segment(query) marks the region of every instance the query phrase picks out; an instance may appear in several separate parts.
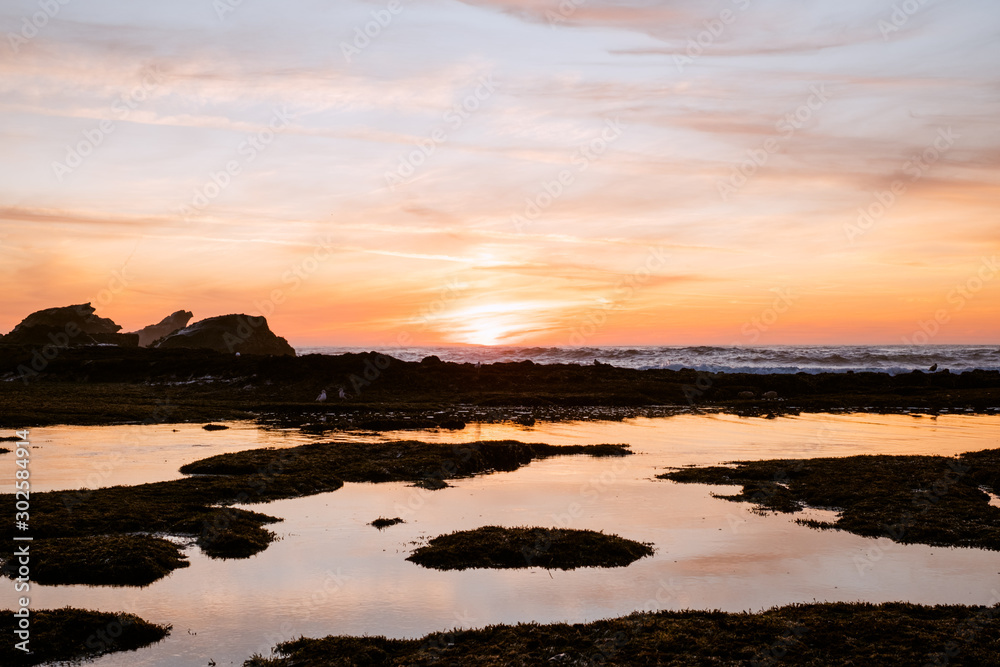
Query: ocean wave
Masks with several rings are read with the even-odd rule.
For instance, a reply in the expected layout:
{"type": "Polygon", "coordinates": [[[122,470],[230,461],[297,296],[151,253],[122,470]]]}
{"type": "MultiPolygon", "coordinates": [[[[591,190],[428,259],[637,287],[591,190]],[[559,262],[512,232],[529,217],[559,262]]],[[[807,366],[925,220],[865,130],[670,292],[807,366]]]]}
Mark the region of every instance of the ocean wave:
{"type": "MultiPolygon", "coordinates": [[[[878,372],[897,375],[918,370],[927,371],[936,364],[938,369],[959,372],[970,370],[1000,370],[1000,350],[993,346],[971,345],[967,346],[781,346],[759,347],[681,346],[533,347],[429,347],[387,348],[379,351],[405,361],[417,361],[433,354],[446,361],[465,363],[517,362],[527,360],[547,364],[590,364],[596,361],[622,367],[641,369],[691,369],[708,372],[767,374],[771,373],[878,372]]],[[[338,347],[299,348],[298,353],[340,354],[367,350],[338,347]]]]}

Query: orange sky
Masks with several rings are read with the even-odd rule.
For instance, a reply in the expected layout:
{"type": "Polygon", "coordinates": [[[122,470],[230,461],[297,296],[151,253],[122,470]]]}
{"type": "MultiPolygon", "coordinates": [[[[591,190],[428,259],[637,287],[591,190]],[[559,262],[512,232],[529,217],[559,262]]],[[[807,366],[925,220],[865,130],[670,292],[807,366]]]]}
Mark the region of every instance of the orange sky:
{"type": "Polygon", "coordinates": [[[477,344],[683,344],[902,343],[924,329],[930,343],[996,343],[1000,337],[1000,177],[1000,80],[1000,9],[995,2],[927,3],[912,15],[893,17],[891,6],[857,0],[818,7],[789,1],[541,2],[494,0],[404,2],[394,15],[380,2],[246,3],[222,15],[194,0],[155,6],[70,2],[28,39],[21,19],[38,10],[34,2],[7,2],[1,11],[0,102],[0,243],[6,298],[0,333],[40,308],[88,301],[130,331],[184,307],[200,318],[231,312],[265,313],[275,331],[296,345],[477,344]]]}

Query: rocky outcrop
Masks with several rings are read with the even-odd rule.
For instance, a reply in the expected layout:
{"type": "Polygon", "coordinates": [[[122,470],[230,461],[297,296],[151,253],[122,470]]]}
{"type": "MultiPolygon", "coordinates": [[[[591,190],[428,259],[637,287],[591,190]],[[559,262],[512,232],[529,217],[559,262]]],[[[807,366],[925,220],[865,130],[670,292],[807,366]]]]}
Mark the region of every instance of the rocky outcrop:
{"type": "Polygon", "coordinates": [[[219,352],[231,353],[284,356],[295,356],[294,350],[284,338],[277,336],[270,330],[265,317],[253,317],[243,314],[233,314],[209,318],[202,320],[169,335],[156,343],[152,347],[167,349],[185,348],[194,349],[211,349],[219,352]]]}
{"type": "Polygon", "coordinates": [[[157,324],[152,324],[132,333],[138,335],[138,347],[148,347],[153,343],[161,338],[165,337],[178,331],[186,327],[193,317],[193,313],[189,311],[179,310],[166,317],[157,324]]]}
{"type": "Polygon", "coordinates": [[[89,302],[83,304],[45,309],[33,313],[26,317],[11,333],[15,332],[22,328],[41,325],[62,328],[72,324],[79,328],[81,332],[89,334],[94,333],[117,333],[122,327],[110,319],[97,316],[93,307],[89,302]]]}
{"type": "Polygon", "coordinates": [[[122,327],[110,319],[98,317],[90,303],[52,308],[37,311],[29,315],[8,334],[2,338],[2,343],[16,345],[53,345],[60,347],[100,344],[109,344],[132,346],[132,339],[117,333],[122,327]]]}

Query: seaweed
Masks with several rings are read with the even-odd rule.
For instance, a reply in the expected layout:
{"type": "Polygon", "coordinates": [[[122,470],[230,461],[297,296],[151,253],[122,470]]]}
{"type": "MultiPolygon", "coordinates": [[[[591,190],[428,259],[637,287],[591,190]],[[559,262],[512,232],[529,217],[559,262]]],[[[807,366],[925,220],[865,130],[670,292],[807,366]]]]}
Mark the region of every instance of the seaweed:
{"type": "Polygon", "coordinates": [[[243,667],[291,667],[295,665],[322,665],[326,666],[455,665],[489,667],[501,665],[651,665],[666,666],[713,665],[744,666],[781,664],[814,666],[962,664],[969,665],[995,665],[1000,649],[1000,624],[993,622],[1000,607],[924,606],[902,603],[827,603],[790,605],[756,613],[727,613],[719,611],[666,611],[639,614],[582,624],[542,624],[495,625],[479,629],[434,633],[419,639],[389,639],[379,636],[332,636],[320,639],[301,638],[278,644],[273,657],[252,656],[243,667]]]}
{"type": "Polygon", "coordinates": [[[104,654],[138,649],[157,642],[169,635],[172,626],[153,624],[132,614],[91,611],[67,607],[54,610],[30,610],[28,654],[14,646],[20,640],[15,633],[20,621],[12,610],[0,610],[0,632],[5,638],[0,647],[0,664],[15,667],[58,661],[78,661],[95,658],[104,654]]]}
{"type": "MultiPolygon", "coordinates": [[[[190,565],[176,544],[163,539],[145,535],[102,535],[92,537],[42,539],[30,545],[30,580],[46,585],[79,584],[145,586],[165,576],[175,569],[190,565]]],[[[4,573],[11,577],[16,576],[14,572],[15,560],[10,557],[4,564],[4,573]]]]}
{"type": "Polygon", "coordinates": [[[865,455],[848,457],[793,460],[740,461],[724,466],[688,467],[661,474],[657,477],[683,483],[743,486],[739,494],[717,496],[735,502],[750,502],[761,512],[795,513],[805,507],[835,509],[841,512],[835,522],[800,521],[811,528],[838,529],[869,537],[887,537],[897,542],[1000,550],[1000,508],[990,506],[990,496],[982,489],[996,489],[1000,483],[1000,448],[962,454],[958,457],[865,455]]]}
{"type": "Polygon", "coordinates": [[[653,546],[590,530],[557,529],[522,527],[510,528],[488,526],[472,530],[458,531],[431,539],[427,545],[418,549],[406,559],[422,566],[442,570],[460,570],[476,568],[506,569],[535,567],[568,570],[584,567],[622,567],[654,553],[653,546]]]}

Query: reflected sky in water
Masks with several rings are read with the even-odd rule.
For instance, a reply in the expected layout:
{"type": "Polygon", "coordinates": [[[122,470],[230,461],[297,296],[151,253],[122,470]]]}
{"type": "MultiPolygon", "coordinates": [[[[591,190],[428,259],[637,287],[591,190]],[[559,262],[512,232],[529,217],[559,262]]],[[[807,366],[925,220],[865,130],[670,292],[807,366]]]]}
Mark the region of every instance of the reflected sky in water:
{"type": "MultiPolygon", "coordinates": [[[[461,432],[385,434],[388,439],[408,437],[444,443],[506,438],[555,444],[629,442],[637,455],[623,459],[598,459],[576,456],[537,461],[518,471],[460,480],[452,488],[431,492],[400,484],[348,484],[336,492],[253,507],[285,520],[271,527],[281,539],[253,559],[213,562],[194,547],[187,550],[192,565],[145,589],[32,586],[33,608],[68,606],[130,611],[154,622],[174,624],[172,637],[136,653],[107,656],[93,664],[112,665],[235,664],[281,640],[303,635],[362,634],[413,637],[439,630],[532,620],[582,622],[647,609],[755,610],[795,602],[853,600],[985,604],[1000,583],[1000,560],[995,552],[909,545],[802,527],[789,515],[757,516],[746,506],[711,497],[729,488],[677,484],[653,479],[664,467],[758,458],[836,456],[866,453],[949,454],[1000,446],[999,417],[868,415],[808,415],[770,420],[714,415],[609,422],[540,424],[532,428],[509,425],[473,425],[461,432]],[[619,569],[436,572],[404,560],[417,544],[438,534],[492,524],[558,526],[602,530],[656,545],[656,555],[619,569]],[[407,523],[380,532],[365,524],[380,516],[401,516],[407,523]]],[[[246,423],[231,423],[231,430],[208,433],[195,425],[39,428],[33,431],[35,488],[75,488],[91,474],[100,486],[177,478],[180,464],[222,452],[265,446],[290,446],[317,439],[291,431],[262,431],[246,423]]]]}

